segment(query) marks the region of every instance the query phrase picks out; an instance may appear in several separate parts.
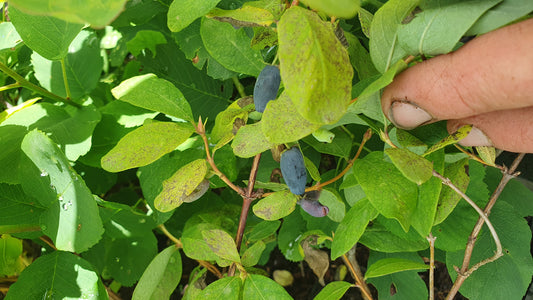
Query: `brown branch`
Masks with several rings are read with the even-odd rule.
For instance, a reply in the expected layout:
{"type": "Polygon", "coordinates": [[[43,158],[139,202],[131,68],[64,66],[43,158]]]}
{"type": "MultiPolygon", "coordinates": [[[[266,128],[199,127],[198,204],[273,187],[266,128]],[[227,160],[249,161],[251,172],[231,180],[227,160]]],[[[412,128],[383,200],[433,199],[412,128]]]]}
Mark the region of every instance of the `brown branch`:
{"type": "Polygon", "coordinates": [[[215,266],[208,262],[207,261],[197,260],[197,261],[200,265],[208,270],[220,279],[224,277],[223,275],[215,266]]]}
{"type": "Polygon", "coordinates": [[[370,289],[364,280],[364,277],[356,260],[355,253],[356,245],[347,253],[351,258],[350,260],[345,253],[342,255],[342,259],[350,271],[357,284],[357,286],[361,291],[364,300],[373,300],[370,289]]]}
{"type": "Polygon", "coordinates": [[[436,237],[435,237],[430,233],[427,239],[430,245],[430,259],[429,280],[429,300],[434,300],[434,275],[435,263],[434,265],[435,257],[435,243],[436,237]]]}
{"type": "Polygon", "coordinates": [[[203,138],[206,155],[206,159],[215,174],[231,188],[239,194],[239,195],[244,196],[245,194],[242,188],[237,186],[230,181],[225,174],[220,171],[216,165],[212,156],[209,149],[209,143],[206,136],[204,123],[202,121],[201,116],[198,123],[196,127],[196,132],[203,138]]]}
{"type": "MultiPolygon", "coordinates": [[[[261,154],[257,154],[254,158],[248,181],[248,185],[245,191],[245,195],[243,197],[243,202],[240,215],[238,228],[235,241],[236,245],[238,251],[240,251],[241,246],[245,227],[247,218],[251,204],[255,198],[253,195],[253,190],[255,185],[259,163],[260,162],[261,154]]],[[[228,272],[228,276],[234,276],[236,268],[235,270],[236,265],[234,263],[228,272]]]]}
{"type": "Polygon", "coordinates": [[[453,299],[466,279],[476,270],[480,267],[486,264],[494,261],[503,255],[501,249],[501,245],[498,240],[497,246],[500,247],[494,256],[481,261],[470,268],[469,266],[476,240],[485,221],[490,230],[491,226],[487,219],[490,214],[491,210],[507,184],[511,179],[519,175],[519,172],[516,172],[517,167],[525,155],[524,153],[520,153],[515,159],[509,169],[504,167],[502,171],[503,175],[495,191],[494,191],[481,216],[474,227],[468,239],[461,269],[455,268],[458,274],[458,275],[446,299],[453,299]]]}

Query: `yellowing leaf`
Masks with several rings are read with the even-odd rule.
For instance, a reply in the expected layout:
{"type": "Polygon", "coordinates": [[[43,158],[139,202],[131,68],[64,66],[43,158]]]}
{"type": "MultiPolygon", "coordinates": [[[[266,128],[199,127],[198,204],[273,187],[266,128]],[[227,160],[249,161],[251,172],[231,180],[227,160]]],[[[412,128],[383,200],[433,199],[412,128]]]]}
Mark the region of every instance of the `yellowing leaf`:
{"type": "Polygon", "coordinates": [[[306,119],[311,122],[321,124],[328,124],[336,122],[344,115],[351,100],[351,93],[353,70],[347,52],[335,35],[331,23],[322,21],[316,13],[300,7],[294,6],[286,11],[278,24],[280,71],[285,90],[295,106],[297,111],[306,119]]]}
{"type": "Polygon", "coordinates": [[[207,173],[207,165],[205,159],[197,159],[181,168],[169,178],[163,182],[163,189],[159,195],[155,198],[154,203],[155,208],[162,212],[167,212],[181,205],[186,197],[193,193],[198,186],[202,183],[207,173]]]}
{"type": "Polygon", "coordinates": [[[268,26],[272,24],[275,20],[275,19],[271,12],[267,10],[262,8],[244,5],[243,7],[235,10],[225,10],[217,8],[213,9],[207,16],[207,17],[216,19],[220,21],[227,22],[233,25],[240,26],[249,26],[247,27],[256,26],[268,26]]]}

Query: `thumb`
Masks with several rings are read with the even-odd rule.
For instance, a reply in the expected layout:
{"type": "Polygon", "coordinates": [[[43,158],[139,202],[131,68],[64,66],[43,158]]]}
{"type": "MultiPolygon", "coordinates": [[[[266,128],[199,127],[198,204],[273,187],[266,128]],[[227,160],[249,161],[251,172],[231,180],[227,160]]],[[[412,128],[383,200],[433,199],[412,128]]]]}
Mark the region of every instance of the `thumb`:
{"type": "Polygon", "coordinates": [[[495,111],[521,108],[533,105],[533,22],[533,18],[500,29],[473,39],[455,52],[433,58],[413,66],[396,77],[393,82],[384,91],[382,98],[382,109],[392,123],[401,128],[411,129],[424,124],[446,119],[462,119],[484,113],[495,111]]]}

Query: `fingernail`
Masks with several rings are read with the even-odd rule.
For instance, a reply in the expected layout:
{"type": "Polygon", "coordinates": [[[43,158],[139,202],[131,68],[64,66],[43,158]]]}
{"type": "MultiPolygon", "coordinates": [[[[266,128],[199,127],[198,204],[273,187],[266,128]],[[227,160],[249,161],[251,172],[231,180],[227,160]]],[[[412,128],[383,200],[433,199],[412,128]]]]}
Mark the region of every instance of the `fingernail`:
{"type": "Polygon", "coordinates": [[[463,139],[459,141],[459,144],[463,146],[493,146],[493,144],[490,139],[489,139],[485,133],[476,127],[472,127],[472,128],[469,134],[463,139]]]}
{"type": "Polygon", "coordinates": [[[434,118],[431,115],[417,105],[412,103],[408,101],[394,101],[391,105],[388,115],[390,121],[395,124],[399,128],[408,130],[412,129],[429,122],[434,118]]]}

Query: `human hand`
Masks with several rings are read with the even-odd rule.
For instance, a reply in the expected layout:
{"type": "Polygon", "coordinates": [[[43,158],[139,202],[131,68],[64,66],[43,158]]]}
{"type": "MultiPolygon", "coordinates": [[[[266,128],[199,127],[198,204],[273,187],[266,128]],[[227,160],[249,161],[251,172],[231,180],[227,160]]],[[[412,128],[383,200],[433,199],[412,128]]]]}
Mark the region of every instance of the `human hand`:
{"type": "Polygon", "coordinates": [[[459,142],[462,146],[493,146],[500,149],[515,152],[533,152],[533,18],[500,29],[473,39],[458,50],[452,53],[435,57],[411,67],[397,76],[385,90],[382,96],[382,108],[385,114],[398,128],[412,129],[418,126],[442,120],[448,120],[447,126],[449,132],[453,132],[462,125],[471,124],[475,127],[468,136],[459,142]]]}

